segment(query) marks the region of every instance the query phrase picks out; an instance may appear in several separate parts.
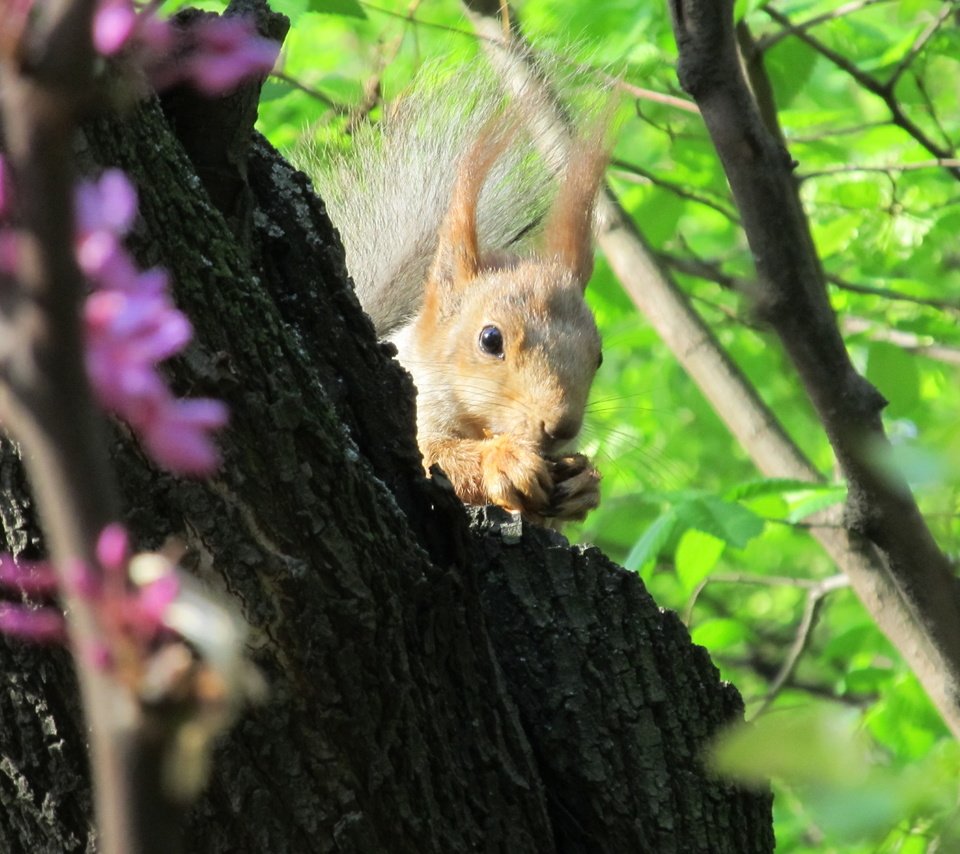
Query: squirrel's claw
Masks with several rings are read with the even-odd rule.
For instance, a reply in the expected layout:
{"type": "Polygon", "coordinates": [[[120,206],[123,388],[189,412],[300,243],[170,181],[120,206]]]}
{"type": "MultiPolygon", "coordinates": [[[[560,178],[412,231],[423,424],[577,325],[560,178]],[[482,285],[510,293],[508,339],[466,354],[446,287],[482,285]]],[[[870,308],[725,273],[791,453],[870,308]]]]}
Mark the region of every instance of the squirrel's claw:
{"type": "Polygon", "coordinates": [[[588,512],[596,508],[600,501],[599,485],[601,477],[599,472],[591,463],[587,457],[581,454],[574,454],[550,460],[554,483],[550,503],[544,514],[559,520],[579,520],[584,518],[588,512]]]}

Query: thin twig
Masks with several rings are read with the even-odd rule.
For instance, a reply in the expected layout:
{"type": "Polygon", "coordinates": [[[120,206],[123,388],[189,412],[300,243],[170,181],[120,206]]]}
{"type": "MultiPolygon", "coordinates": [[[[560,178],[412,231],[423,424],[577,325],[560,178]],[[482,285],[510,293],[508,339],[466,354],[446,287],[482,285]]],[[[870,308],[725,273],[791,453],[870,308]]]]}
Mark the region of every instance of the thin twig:
{"type": "MultiPolygon", "coordinates": [[[[891,0],[852,0],[852,1],[828,12],[815,16],[793,25],[795,31],[803,31],[818,26],[823,23],[834,21],[873,5],[886,2],[891,2],[891,0]]],[[[791,33],[787,30],[782,29],[776,32],[766,35],[757,40],[755,47],[761,53],[766,53],[776,44],[791,33]]]]}
{"type": "MultiPolygon", "coordinates": [[[[783,27],[789,34],[794,35],[846,73],[865,89],[881,99],[887,107],[891,115],[891,121],[903,130],[924,148],[938,159],[952,159],[954,152],[936,143],[912,120],[905,113],[897,100],[891,87],[863,71],[849,59],[791,23],[789,18],[767,4],[763,8],[764,13],[783,27]]],[[[948,168],[952,176],[960,181],[960,168],[948,168]]]]}
{"type": "Polygon", "coordinates": [[[926,341],[920,336],[914,333],[889,328],[877,329],[874,323],[863,318],[848,316],[843,319],[844,332],[851,334],[866,333],[869,340],[890,343],[904,350],[918,354],[930,359],[953,365],[960,365],[960,348],[926,341]]]}
{"type": "MultiPolygon", "coordinates": [[[[705,0],[669,0],[680,57],[678,69],[681,84],[697,101],[730,183],[759,272],[758,308],[779,336],[825,428],[850,489],[844,515],[849,529],[835,541],[829,531],[819,530],[817,537],[839,549],[843,566],[854,588],[881,628],[909,662],[953,732],[960,735],[960,608],[952,566],[937,544],[903,477],[876,468],[876,449],[890,447],[879,418],[884,399],[854,368],[840,334],[827,295],[823,272],[798,195],[791,161],[774,134],[769,133],[745,82],[737,53],[730,9],[705,0]]],[[[881,84],[804,33],[797,34],[885,99],[894,112],[900,107],[881,84]]],[[[790,27],[789,21],[767,5],[765,12],[790,27]]]]}
{"type": "Polygon", "coordinates": [[[130,697],[92,659],[99,642],[97,620],[90,603],[76,593],[72,576],[77,560],[95,568],[93,549],[99,532],[117,517],[117,492],[111,476],[102,431],[83,368],[80,303],[84,282],[73,255],[73,184],[72,133],[93,80],[94,56],[90,36],[94,0],[49,4],[42,19],[45,31],[26,34],[21,48],[33,55],[0,56],[0,88],[6,156],[10,168],[21,236],[14,284],[8,282],[0,316],[0,333],[7,343],[0,366],[0,419],[21,444],[30,484],[37,501],[49,549],[59,574],[60,588],[69,617],[68,630],[83,697],[84,712],[91,734],[91,754],[100,848],[106,854],[131,854],[141,851],[133,832],[130,783],[132,772],[130,697]]]}
{"type": "Polygon", "coordinates": [[[801,182],[821,177],[853,173],[875,173],[892,174],[941,168],[954,169],[960,168],[960,158],[949,157],[922,161],[886,164],[841,164],[834,166],[821,168],[815,171],[796,173],[797,180],[801,182]]]}
{"type": "MultiPolygon", "coordinates": [[[[784,576],[765,576],[742,572],[728,572],[724,573],[712,573],[697,584],[690,596],[684,609],[683,618],[684,625],[691,626],[692,612],[700,596],[708,585],[720,583],[725,584],[796,588],[811,591],[817,590],[824,584],[824,580],[818,580],[784,576]]],[[[831,577],[844,580],[847,584],[839,586],[849,586],[849,582],[843,574],[831,577]]]]}
{"type": "Polygon", "coordinates": [[[921,297],[916,296],[893,289],[876,287],[854,283],[833,274],[826,274],[826,281],[835,287],[850,292],[879,297],[893,301],[902,301],[950,312],[960,312],[960,301],[921,297]]]}
{"type": "Polygon", "coordinates": [[[834,591],[850,586],[849,579],[844,575],[836,575],[828,578],[808,590],[805,602],[804,611],[793,642],[780,670],[772,682],[764,698],[749,716],[751,720],[764,712],[774,701],[793,673],[801,657],[809,642],[825,597],[834,591]]]}
{"type": "MultiPolygon", "coordinates": [[[[637,86],[603,71],[570,60],[567,55],[559,52],[542,51],[543,55],[578,71],[594,74],[605,84],[613,87],[636,99],[662,104],[693,114],[699,114],[699,108],[691,101],[682,97],[637,86]]],[[[503,28],[501,24],[499,35],[478,33],[475,29],[469,30],[447,24],[426,20],[415,15],[411,11],[403,12],[387,9],[364,0],[358,0],[361,6],[378,14],[399,19],[417,26],[451,33],[482,42],[494,44],[503,37],[503,28]]]]}
{"type": "Polygon", "coordinates": [[[634,180],[637,176],[645,182],[660,187],[678,197],[700,204],[713,210],[737,225],[739,220],[735,213],[728,208],[716,201],[694,192],[681,185],[666,180],[644,168],[620,159],[611,160],[611,167],[621,170],[621,177],[625,180],[634,180]]]}
{"type": "Polygon", "coordinates": [[[270,77],[285,83],[317,100],[331,108],[337,114],[344,115],[350,113],[350,108],[333,100],[326,94],[316,89],[310,87],[302,83],[295,78],[279,70],[275,70],[271,72],[270,77]]]}
{"type": "Polygon", "coordinates": [[[932,20],[925,30],[921,32],[908,51],[887,79],[885,85],[892,93],[899,79],[909,67],[947,19],[954,14],[957,4],[953,2],[943,3],[938,15],[932,20]]]}

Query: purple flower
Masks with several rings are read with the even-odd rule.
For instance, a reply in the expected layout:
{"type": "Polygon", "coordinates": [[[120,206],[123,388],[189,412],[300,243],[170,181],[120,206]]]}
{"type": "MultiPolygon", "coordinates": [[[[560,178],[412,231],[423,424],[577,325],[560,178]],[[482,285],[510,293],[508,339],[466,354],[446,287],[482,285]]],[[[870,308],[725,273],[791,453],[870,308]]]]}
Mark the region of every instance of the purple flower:
{"type": "Polygon", "coordinates": [[[76,230],[81,236],[96,232],[106,232],[121,236],[128,234],[136,218],[138,202],[136,190],[129,178],[120,169],[109,169],[104,171],[98,180],[82,182],[76,189],[75,202],[76,230]]]}
{"type": "Polygon", "coordinates": [[[75,247],[78,263],[96,289],[88,297],[83,311],[86,337],[85,360],[92,387],[101,404],[128,422],[144,443],[145,448],[157,463],[180,474],[208,475],[219,463],[219,455],[209,434],[226,424],[226,408],[217,401],[184,401],[175,398],[157,369],[158,363],[184,350],[192,336],[192,327],[184,314],[175,308],[168,295],[169,278],[163,269],[140,271],[120,241],[134,223],[137,210],[136,191],[124,173],[111,169],[95,181],[83,183],[78,189],[76,201],[77,234],[75,247]]]}
{"type": "Polygon", "coordinates": [[[17,603],[0,602],[0,632],[35,642],[62,642],[65,637],[65,621],[62,613],[51,607],[34,607],[17,603]]]}
{"type": "Polygon", "coordinates": [[[0,154],[0,218],[5,217],[9,212],[10,201],[9,168],[4,158],[0,154]]]}
{"type": "Polygon", "coordinates": [[[101,0],[93,15],[93,42],[95,50],[103,56],[111,56],[119,52],[132,36],[138,20],[138,14],[129,0],[101,0]]]}
{"type": "Polygon", "coordinates": [[[95,49],[104,56],[111,56],[126,48],[136,57],[156,87],[164,88],[181,83],[190,83],[207,95],[219,95],[231,90],[246,78],[267,76],[279,55],[279,43],[259,36],[252,21],[240,17],[202,19],[183,29],[173,27],[169,21],[157,17],[155,3],[139,11],[132,0],[100,0],[93,19],[93,38],[95,49]]]}
{"type": "Polygon", "coordinates": [[[209,434],[225,426],[228,419],[228,410],[221,401],[209,399],[181,399],[169,398],[143,429],[144,443],[154,459],[167,468],[185,474],[204,475],[216,470],[220,463],[219,453],[209,434]]]}
{"type": "Polygon", "coordinates": [[[165,297],[132,295],[112,290],[94,292],[88,297],[85,309],[87,348],[86,358],[88,373],[95,391],[102,404],[130,422],[135,429],[142,430],[148,426],[162,401],[170,395],[165,383],[156,370],[157,362],[178,352],[190,341],[191,329],[185,316],[170,305],[165,297]]]}
{"type": "Polygon", "coordinates": [[[57,580],[52,566],[46,561],[17,561],[10,554],[0,553],[0,584],[23,592],[31,595],[45,595],[54,592],[57,587],[57,580]]]}
{"type": "Polygon", "coordinates": [[[272,69],[279,53],[279,43],[258,36],[251,20],[239,18],[214,18],[201,21],[191,30],[196,44],[181,72],[184,79],[190,81],[201,91],[211,96],[229,91],[248,77],[265,77],[272,69]]]}

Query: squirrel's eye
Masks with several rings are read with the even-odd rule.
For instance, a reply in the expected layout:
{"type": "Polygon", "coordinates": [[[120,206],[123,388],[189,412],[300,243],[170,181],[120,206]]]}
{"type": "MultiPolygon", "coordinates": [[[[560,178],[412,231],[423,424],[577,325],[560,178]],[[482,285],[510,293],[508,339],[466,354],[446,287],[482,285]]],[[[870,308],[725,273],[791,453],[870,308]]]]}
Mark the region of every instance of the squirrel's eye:
{"type": "Polygon", "coordinates": [[[489,355],[502,359],[504,358],[503,347],[503,337],[501,332],[498,327],[491,325],[487,325],[481,331],[479,337],[479,345],[482,351],[489,355]]]}

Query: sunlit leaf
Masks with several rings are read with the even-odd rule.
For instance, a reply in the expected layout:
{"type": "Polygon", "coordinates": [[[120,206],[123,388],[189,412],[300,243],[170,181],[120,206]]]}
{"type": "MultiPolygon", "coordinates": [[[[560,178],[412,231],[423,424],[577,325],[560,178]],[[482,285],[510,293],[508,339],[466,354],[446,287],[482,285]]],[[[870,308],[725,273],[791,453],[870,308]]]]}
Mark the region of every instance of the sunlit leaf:
{"type": "Polygon", "coordinates": [[[700,644],[713,651],[719,651],[733,646],[747,639],[750,634],[745,624],[736,620],[724,618],[715,618],[696,625],[691,632],[691,637],[695,643],[700,644]]]}
{"type": "Polygon", "coordinates": [[[728,502],[714,496],[704,496],[683,502],[675,507],[675,513],[682,524],[711,535],[738,548],[744,547],[752,538],[757,536],[763,531],[764,521],[754,513],[738,503],[728,502]]]}
{"type": "Polygon", "coordinates": [[[677,574],[686,589],[693,590],[713,569],[723,552],[726,545],[725,541],[707,533],[691,528],[684,533],[679,542],[675,554],[675,565],[677,574]]]}
{"type": "Polygon", "coordinates": [[[355,0],[307,0],[309,10],[315,12],[326,14],[362,18],[366,18],[367,16],[361,5],[355,0]]]}
{"type": "Polygon", "coordinates": [[[636,542],[627,555],[623,564],[625,568],[636,571],[655,559],[674,532],[677,521],[675,513],[669,512],[656,519],[636,542]]]}

